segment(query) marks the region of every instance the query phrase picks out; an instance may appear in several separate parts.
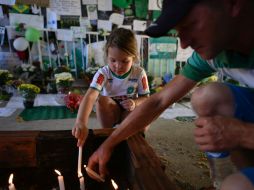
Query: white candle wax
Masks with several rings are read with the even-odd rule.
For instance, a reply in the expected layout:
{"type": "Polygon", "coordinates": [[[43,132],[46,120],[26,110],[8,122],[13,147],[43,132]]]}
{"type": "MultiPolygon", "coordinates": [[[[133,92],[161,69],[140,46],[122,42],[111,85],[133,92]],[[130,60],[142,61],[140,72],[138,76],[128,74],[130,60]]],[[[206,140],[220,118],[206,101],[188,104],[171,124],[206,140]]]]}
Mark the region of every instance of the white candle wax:
{"type": "Polygon", "coordinates": [[[9,186],[9,190],[16,190],[14,184],[12,182],[9,186]]]}
{"type": "Polygon", "coordinates": [[[78,162],[78,171],[77,171],[79,175],[81,173],[81,169],[82,159],[82,146],[80,146],[79,149],[78,162]]]}
{"type": "Polygon", "coordinates": [[[60,190],[65,190],[64,179],[60,172],[61,171],[56,170],[55,171],[58,175],[58,181],[60,190]]]}
{"type": "Polygon", "coordinates": [[[80,183],[80,190],[85,190],[85,188],[84,177],[82,175],[79,179],[80,183]]]}
{"type": "Polygon", "coordinates": [[[58,181],[60,190],[65,190],[64,179],[62,175],[61,175],[59,176],[58,177],[58,181]]]}
{"type": "Polygon", "coordinates": [[[11,174],[8,181],[9,183],[9,187],[8,185],[9,190],[16,190],[16,189],[13,183],[13,176],[14,178],[13,174],[11,174]]]}

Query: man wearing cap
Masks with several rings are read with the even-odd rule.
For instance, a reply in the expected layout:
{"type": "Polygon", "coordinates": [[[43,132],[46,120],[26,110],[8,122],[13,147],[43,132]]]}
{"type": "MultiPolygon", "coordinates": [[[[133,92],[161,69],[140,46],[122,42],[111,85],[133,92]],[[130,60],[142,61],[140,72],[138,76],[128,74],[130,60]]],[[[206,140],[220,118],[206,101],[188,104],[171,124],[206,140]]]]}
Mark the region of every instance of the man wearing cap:
{"type": "Polygon", "coordinates": [[[253,166],[254,134],[254,24],[254,0],[164,0],[161,16],[146,30],[146,34],[153,37],[165,36],[170,29],[175,28],[181,41],[182,49],[191,46],[195,51],[188,61],[182,72],[178,75],[159,92],[153,95],[127,117],[111,135],[97,150],[90,158],[88,166],[93,169],[98,166],[100,175],[104,176],[106,173],[106,164],[110,158],[112,151],[116,145],[149,124],[159,116],[165,109],[188,93],[199,81],[216,73],[222,78],[229,77],[240,82],[241,87],[219,82],[209,84],[194,91],[191,101],[193,108],[199,117],[195,120],[196,129],[194,131],[195,140],[201,150],[206,151],[231,151],[231,157],[234,162],[239,168],[244,170],[230,176],[223,183],[221,189],[254,189],[254,170],[253,166]],[[151,110],[149,113],[143,110],[151,110]]]}

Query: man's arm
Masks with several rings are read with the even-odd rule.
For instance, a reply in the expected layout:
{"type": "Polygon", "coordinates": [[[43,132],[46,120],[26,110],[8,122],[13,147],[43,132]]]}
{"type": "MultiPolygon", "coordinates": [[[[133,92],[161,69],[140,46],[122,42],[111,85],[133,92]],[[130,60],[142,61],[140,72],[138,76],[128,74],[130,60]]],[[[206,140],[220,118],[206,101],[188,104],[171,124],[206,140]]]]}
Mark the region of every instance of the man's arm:
{"type": "Polygon", "coordinates": [[[117,129],[113,132],[99,148],[92,156],[89,160],[88,167],[94,169],[98,163],[99,167],[99,172],[103,177],[106,173],[106,164],[110,158],[112,150],[117,144],[126,139],[130,136],[136,133],[149,124],[155,119],[170,105],[175,102],[181,98],[191,90],[196,84],[196,82],[185,77],[181,75],[178,75],[169,83],[165,86],[163,90],[153,95],[145,101],[124,119],[117,129]]]}

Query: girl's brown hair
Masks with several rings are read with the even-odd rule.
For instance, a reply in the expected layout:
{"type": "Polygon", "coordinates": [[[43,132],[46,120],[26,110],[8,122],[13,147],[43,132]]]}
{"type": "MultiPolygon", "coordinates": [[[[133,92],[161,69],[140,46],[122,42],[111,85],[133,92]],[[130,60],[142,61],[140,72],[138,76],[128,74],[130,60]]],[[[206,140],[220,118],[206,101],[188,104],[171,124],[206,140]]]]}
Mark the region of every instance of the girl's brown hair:
{"type": "Polygon", "coordinates": [[[107,40],[105,47],[105,53],[107,57],[108,55],[108,51],[109,47],[114,47],[118,48],[124,52],[128,55],[133,57],[134,61],[136,62],[138,61],[138,57],[137,42],[135,36],[135,35],[131,30],[123,28],[117,28],[112,31],[108,37],[107,40]]]}

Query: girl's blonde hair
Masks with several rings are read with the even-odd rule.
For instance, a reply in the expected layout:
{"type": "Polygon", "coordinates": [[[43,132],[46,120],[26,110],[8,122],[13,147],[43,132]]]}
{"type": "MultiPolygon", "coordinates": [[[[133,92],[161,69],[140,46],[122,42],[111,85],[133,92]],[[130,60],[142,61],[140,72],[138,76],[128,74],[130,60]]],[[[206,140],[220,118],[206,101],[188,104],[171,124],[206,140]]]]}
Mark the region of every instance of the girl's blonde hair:
{"type": "Polygon", "coordinates": [[[108,55],[108,51],[109,47],[114,47],[118,48],[124,52],[128,55],[133,57],[134,61],[134,62],[138,62],[139,58],[138,57],[137,42],[135,36],[135,35],[131,30],[123,28],[117,28],[112,31],[108,37],[107,40],[105,47],[105,54],[106,58],[108,55]]]}

